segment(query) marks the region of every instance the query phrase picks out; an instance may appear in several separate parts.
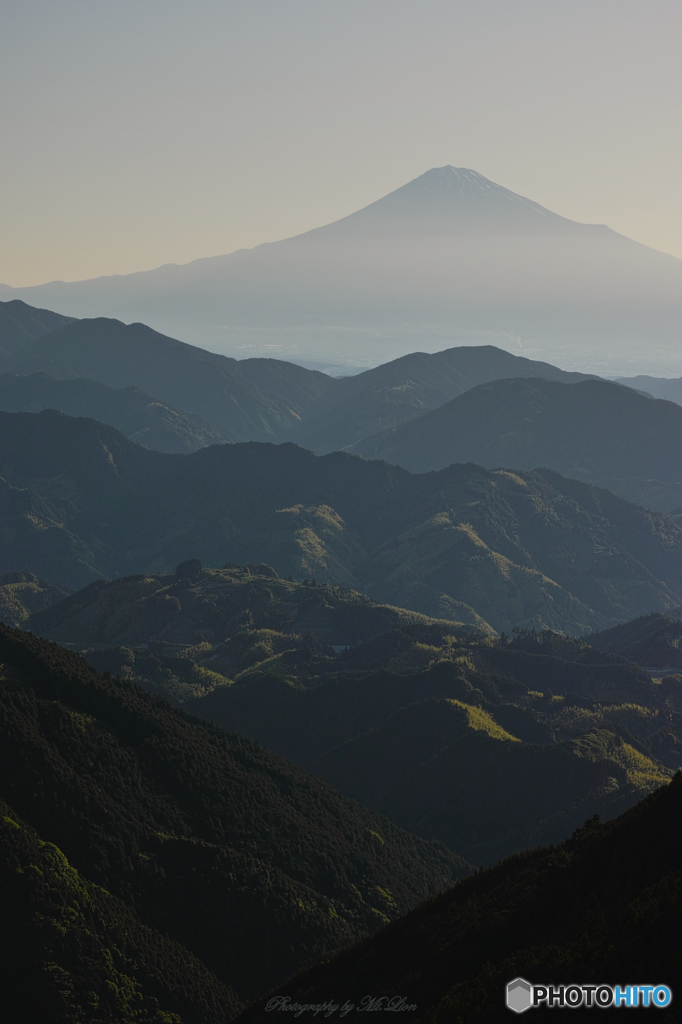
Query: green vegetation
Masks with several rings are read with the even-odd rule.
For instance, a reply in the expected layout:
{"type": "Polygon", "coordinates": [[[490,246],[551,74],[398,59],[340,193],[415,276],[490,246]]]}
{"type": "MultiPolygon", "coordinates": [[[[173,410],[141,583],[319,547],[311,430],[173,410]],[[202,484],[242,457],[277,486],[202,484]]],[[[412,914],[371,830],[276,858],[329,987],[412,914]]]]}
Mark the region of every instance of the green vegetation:
{"type": "MultiPolygon", "coordinates": [[[[188,972],[196,957],[221,985],[231,985],[239,999],[248,999],[292,973],[376,928],[386,914],[392,919],[468,871],[465,861],[437,843],[408,835],[386,819],[353,802],[244,736],[230,736],[210,723],[192,718],[132,683],[100,675],[79,656],[33,636],[0,626],[0,661],[6,670],[0,685],[0,796],[12,809],[5,816],[29,826],[58,851],[47,864],[92,894],[94,884],[124,903],[139,925],[162,933],[188,950],[188,972]],[[380,890],[390,890],[394,902],[388,905],[380,890]]],[[[103,924],[92,927],[86,903],[59,881],[67,910],[58,913],[56,931],[71,920],[76,938],[91,932],[94,979],[129,988],[122,1007],[138,1009],[136,988],[158,1000],[160,1011],[186,1013],[173,1008],[173,944],[160,967],[159,995],[131,966],[138,934],[127,953],[112,936],[105,907],[103,924]]],[[[37,958],[36,976],[51,963],[70,973],[65,943],[54,951],[32,932],[26,939],[37,958]]],[[[81,1006],[85,983],[77,979],[45,997],[81,1006]]],[[[205,1003],[195,1000],[188,981],[185,993],[197,1021],[217,990],[208,986],[205,1003]]],[[[36,915],[53,913],[38,908],[53,898],[40,889],[36,915]]],[[[12,933],[4,931],[3,943],[12,943],[12,933]]]]}
{"type": "MultiPolygon", "coordinates": [[[[510,1016],[504,1005],[505,984],[519,975],[536,984],[625,984],[636,978],[669,985],[675,991],[682,951],[678,918],[682,912],[682,771],[674,780],[607,825],[592,817],[560,846],[540,848],[508,859],[457,884],[452,890],[426,903],[372,937],[290,981],[285,990],[293,1002],[313,1004],[328,1000],[360,1006],[365,995],[401,997],[418,1008],[408,1016],[421,1024],[492,1024],[510,1016]]],[[[262,1000],[239,1017],[239,1024],[267,1021],[262,1000]]],[[[552,1020],[575,1020],[576,1010],[552,1009],[552,1020]]],[[[670,1024],[681,1019],[674,1004],[659,1017],[670,1024]]],[[[364,1009],[349,1012],[344,1019],[355,1020],[364,1009]]]]}
{"type": "Polygon", "coordinates": [[[10,626],[25,626],[31,616],[66,598],[70,592],[67,588],[37,578],[32,572],[15,572],[0,576],[0,620],[10,626]]]}
{"type": "MultiPolygon", "coordinates": [[[[154,641],[154,652],[171,656],[173,649],[191,657],[202,643],[204,653],[216,647],[214,658],[232,668],[231,674],[289,650],[300,648],[303,636],[313,633],[327,644],[348,647],[403,625],[435,623],[429,617],[404,609],[381,605],[358,592],[330,584],[282,579],[267,565],[244,566],[229,565],[222,569],[203,569],[197,560],[191,579],[181,564],[173,575],[150,574],[108,581],[100,580],[30,619],[30,628],[48,638],[79,645],[138,646],[154,641]]],[[[446,623],[452,637],[468,637],[492,634],[492,630],[468,624],[446,623]]]]}
{"type": "Polygon", "coordinates": [[[668,779],[682,761],[682,689],[656,684],[638,667],[551,630],[517,629],[499,639],[474,627],[433,620],[403,610],[375,605],[362,595],[333,586],[281,580],[268,565],[207,570],[194,562],[172,576],[143,576],[95,584],[30,620],[51,638],[78,641],[94,667],[137,683],[230,730],[249,735],[423,838],[437,838],[474,863],[484,863],[539,843],[560,841],[590,815],[613,816],[668,779]],[[178,593],[183,604],[154,639],[160,621],[155,608],[178,593]],[[124,638],[127,646],[105,646],[124,638]]]}
{"type": "MultiPolygon", "coordinates": [[[[177,564],[193,556],[209,566],[267,563],[280,577],[348,587],[384,604],[508,633],[514,626],[545,626],[575,635],[605,628],[658,607],[666,612],[682,602],[682,530],[671,519],[635,506],[610,493],[545,470],[522,473],[491,471],[469,464],[421,475],[340,453],[319,457],[294,445],[242,444],[210,446],[190,455],[167,455],[134,445],[115,430],[90,420],[72,419],[49,410],[38,414],[0,412],[0,454],[7,482],[0,491],[0,558],[8,569],[27,570],[72,587],[83,586],[101,577],[172,574],[177,564]]],[[[178,588],[155,607],[155,632],[163,631],[183,606],[179,579],[178,588]]]]}
{"type": "Polygon", "coordinates": [[[124,1024],[171,1024],[220,1024],[237,1013],[241,1004],[229,987],[219,982],[190,951],[159,932],[144,926],[126,904],[102,888],[85,880],[54,844],[43,842],[4,802],[0,800],[0,900],[3,910],[0,932],[0,976],[2,984],[4,1018],[14,1024],[33,1024],[37,1021],[86,1021],[91,1024],[115,1021],[124,1024]]]}

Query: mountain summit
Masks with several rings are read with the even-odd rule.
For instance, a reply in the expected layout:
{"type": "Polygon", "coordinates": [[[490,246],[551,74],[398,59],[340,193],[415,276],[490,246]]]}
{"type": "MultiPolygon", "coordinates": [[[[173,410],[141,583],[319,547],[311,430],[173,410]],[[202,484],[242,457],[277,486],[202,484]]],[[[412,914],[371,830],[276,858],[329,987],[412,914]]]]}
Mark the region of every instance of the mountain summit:
{"type": "Polygon", "coordinates": [[[428,171],[366,207],[340,220],[297,236],[299,240],[338,237],[356,237],[362,234],[396,236],[403,234],[428,235],[447,235],[459,232],[517,230],[570,230],[575,227],[585,227],[551,212],[538,204],[493,182],[474,170],[447,165],[428,171]]]}
{"type": "Polygon", "coordinates": [[[361,210],[335,222],[291,238],[179,266],[170,264],[148,272],[66,284],[61,282],[30,288],[1,290],[4,299],[21,298],[71,316],[139,320],[164,333],[231,355],[274,355],[296,361],[315,360],[374,365],[418,349],[434,352],[456,345],[491,343],[570,368],[616,376],[639,373],[682,375],[682,260],[660,253],[601,226],[570,221],[468,169],[448,166],[431,170],[361,210]]]}

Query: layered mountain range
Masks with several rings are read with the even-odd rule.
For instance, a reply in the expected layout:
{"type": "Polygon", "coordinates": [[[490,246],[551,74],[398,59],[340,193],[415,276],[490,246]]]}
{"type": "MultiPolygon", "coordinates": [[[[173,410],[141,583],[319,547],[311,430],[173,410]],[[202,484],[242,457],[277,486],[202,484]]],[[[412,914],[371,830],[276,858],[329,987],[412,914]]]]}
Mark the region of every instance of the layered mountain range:
{"type": "Polygon", "coordinates": [[[609,818],[670,777],[682,757],[682,691],[678,676],[656,684],[640,667],[544,629],[498,638],[480,628],[430,619],[401,609],[381,607],[346,589],[279,579],[268,565],[203,570],[195,559],[186,561],[173,576],[139,576],[94,584],[28,619],[32,632],[77,646],[94,666],[135,682],[232,731],[248,735],[423,838],[439,839],[474,863],[489,862],[530,845],[562,839],[594,812],[609,818]]]}
{"type": "Polygon", "coordinates": [[[682,408],[671,400],[657,400],[613,382],[590,380],[572,384],[532,378],[493,381],[470,390],[430,412],[352,445],[347,450],[365,457],[383,459],[418,473],[441,469],[453,463],[474,462],[483,466],[522,469],[547,466],[571,477],[600,484],[633,501],[667,512],[682,506],[682,408]]]}
{"type": "MultiPolygon", "coordinates": [[[[35,412],[52,407],[71,415],[92,417],[114,426],[128,437],[160,452],[191,452],[208,445],[251,440],[294,441],[322,455],[342,448],[368,458],[379,458],[422,472],[469,460],[486,466],[528,469],[543,465],[569,476],[603,485],[627,498],[658,510],[676,513],[682,504],[682,473],[675,453],[682,439],[681,407],[669,400],[646,401],[648,392],[510,354],[493,346],[463,346],[432,354],[418,352],[340,380],[293,364],[271,359],[233,360],[162,336],[141,324],[127,325],[103,318],[54,324],[54,315],[15,301],[3,305],[4,319],[0,324],[0,409],[35,412]]],[[[674,399],[675,380],[666,382],[674,399]]]]}
{"type": "Polygon", "coordinates": [[[264,993],[306,1003],[347,1002],[347,1014],[408,1006],[411,1019],[428,1024],[501,1019],[505,983],[517,973],[538,982],[675,982],[679,959],[680,767],[682,763],[682,413],[679,381],[641,375],[610,381],[506,352],[516,338],[590,369],[635,359],[645,336],[664,373],[676,362],[682,263],[594,225],[575,224],[469,171],[448,167],[432,171],[345,220],[270,246],[144,274],[23,291],[61,312],[30,306],[6,289],[0,311],[0,975],[4,1014],[16,1024],[58,1020],[68,1024],[220,1024],[274,1019],[264,993]],[[387,362],[343,379],[276,358],[231,359],[112,315],[242,353],[315,351],[317,361],[387,362]]]}
{"type": "Polygon", "coordinates": [[[510,354],[493,346],[461,347],[434,354],[414,353],[352,377],[335,379],[316,371],[275,359],[229,359],[162,335],[141,324],[129,325],[103,318],[62,323],[35,333],[53,315],[17,300],[0,305],[6,315],[0,326],[0,404],[6,411],[34,411],[52,406],[70,414],[90,415],[114,426],[150,447],[183,452],[215,441],[296,440],[320,453],[336,450],[438,406],[478,384],[502,378],[532,376],[568,382],[588,379],[590,375],[567,372],[551,365],[510,354]]]}
{"type": "Polygon", "coordinates": [[[564,218],[468,169],[447,166],[433,169],[367,207],[336,222],[295,237],[220,256],[124,276],[2,290],[2,299],[20,298],[70,316],[106,316],[143,321],[158,329],[219,351],[356,361],[366,366],[419,348],[440,349],[449,343],[504,339],[504,348],[522,343],[532,354],[624,370],[627,363],[646,373],[656,366],[682,370],[679,353],[682,261],[630,240],[602,225],[581,224],[564,218]]]}
{"type": "Polygon", "coordinates": [[[0,522],[0,559],[7,572],[25,570],[73,588],[103,577],[174,570],[183,559],[197,557],[206,565],[267,562],[280,574],[346,585],[384,603],[400,605],[428,615],[473,623],[483,621],[497,630],[541,623],[573,634],[603,628],[655,608],[665,611],[682,603],[682,531],[670,518],[631,504],[610,492],[544,470],[523,473],[458,464],[425,476],[342,453],[318,457],[298,446],[254,443],[210,446],[190,455],[162,454],[133,443],[111,427],[47,410],[41,413],[0,413],[0,522]]]}

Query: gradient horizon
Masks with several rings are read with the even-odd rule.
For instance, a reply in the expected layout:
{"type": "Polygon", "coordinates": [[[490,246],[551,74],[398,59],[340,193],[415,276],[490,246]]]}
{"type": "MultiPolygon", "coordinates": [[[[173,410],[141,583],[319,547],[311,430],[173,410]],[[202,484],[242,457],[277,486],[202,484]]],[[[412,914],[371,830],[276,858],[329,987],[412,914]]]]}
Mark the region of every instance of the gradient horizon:
{"type": "Polygon", "coordinates": [[[9,0],[0,41],[0,79],[6,101],[2,115],[4,203],[0,282],[14,287],[138,271],[170,262],[180,263],[298,234],[350,214],[436,165],[466,166],[564,216],[583,222],[600,223],[655,248],[682,257],[682,136],[678,103],[682,82],[678,53],[682,8],[672,0],[547,4],[540,0],[408,3],[404,0],[289,1],[283,6],[267,0],[201,0],[192,6],[173,0],[93,5],[82,0],[9,0]]]}

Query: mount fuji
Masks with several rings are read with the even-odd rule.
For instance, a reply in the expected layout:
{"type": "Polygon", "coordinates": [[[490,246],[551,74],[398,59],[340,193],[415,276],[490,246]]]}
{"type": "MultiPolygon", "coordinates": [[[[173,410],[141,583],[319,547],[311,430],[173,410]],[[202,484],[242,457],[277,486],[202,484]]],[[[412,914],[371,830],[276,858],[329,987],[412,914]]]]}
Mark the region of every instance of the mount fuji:
{"type": "Polygon", "coordinates": [[[634,373],[682,374],[682,260],[644,246],[603,226],[570,221],[470,170],[447,166],[433,169],[368,206],[336,222],[284,240],[233,253],[133,274],[15,289],[0,285],[0,299],[18,298],[75,317],[106,316],[145,323],[164,333],[234,356],[272,355],[293,361],[369,365],[418,349],[432,351],[460,344],[491,343],[534,358],[547,358],[566,367],[621,376],[634,373]]]}

